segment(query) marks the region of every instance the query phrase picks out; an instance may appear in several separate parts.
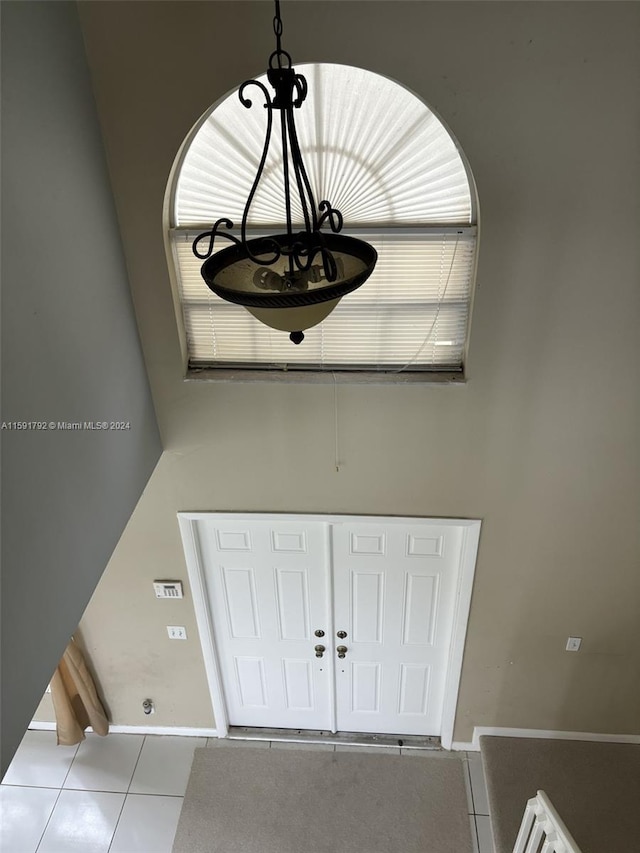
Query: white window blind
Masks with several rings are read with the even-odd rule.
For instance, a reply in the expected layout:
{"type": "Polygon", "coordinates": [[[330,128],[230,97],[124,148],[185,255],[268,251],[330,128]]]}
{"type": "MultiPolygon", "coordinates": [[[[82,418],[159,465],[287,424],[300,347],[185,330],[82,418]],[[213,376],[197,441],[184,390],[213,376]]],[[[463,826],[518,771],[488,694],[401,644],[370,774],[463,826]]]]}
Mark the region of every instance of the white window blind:
{"type": "Polygon", "coordinates": [[[337,309],[321,324],[305,331],[305,341],[299,346],[292,345],[287,334],[273,330],[260,323],[243,308],[220,299],[205,284],[200,274],[201,262],[192,254],[191,245],[196,232],[175,230],[172,234],[189,352],[193,366],[215,365],[312,369],[423,369],[458,370],[464,354],[474,264],[475,228],[404,232],[383,231],[357,232],[375,247],[379,256],[375,270],[365,285],[343,299],[337,309]]]}
{"type": "MultiPolygon", "coordinates": [[[[476,240],[474,195],[463,159],[451,135],[424,102],[396,82],[363,69],[331,64],[295,65],[307,78],[310,94],[295,116],[299,139],[316,201],[326,198],[344,214],[344,232],[368,240],[378,251],[378,263],[369,281],[344,299],[321,325],[307,330],[301,346],[292,345],[287,334],[264,327],[243,308],[221,300],[207,288],[200,274],[201,262],[191,252],[193,238],[224,216],[238,227],[262,152],[266,122],[263,97],[257,87],[248,87],[244,94],[253,100],[252,109],[243,108],[236,91],[223,98],[197,125],[183,153],[173,187],[170,240],[182,308],[190,362],[193,367],[237,367],[273,369],[416,370],[457,371],[463,368],[475,271],[476,240]]],[[[254,237],[282,227],[284,210],[279,133],[274,126],[270,154],[248,219],[254,237]]],[[[294,194],[294,221],[303,222],[294,194]]],[[[217,250],[230,244],[219,239],[217,250]]],[[[265,75],[258,78],[270,88],[265,75]]]]}

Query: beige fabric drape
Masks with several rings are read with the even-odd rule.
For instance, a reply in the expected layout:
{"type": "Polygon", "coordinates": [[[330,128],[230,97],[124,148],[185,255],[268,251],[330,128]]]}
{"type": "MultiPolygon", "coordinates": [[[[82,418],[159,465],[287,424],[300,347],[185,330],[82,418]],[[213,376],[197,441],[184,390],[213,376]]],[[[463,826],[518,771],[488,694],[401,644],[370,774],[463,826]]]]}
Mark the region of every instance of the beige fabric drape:
{"type": "Polygon", "coordinates": [[[109,724],[103,707],[98,697],[92,677],[88,670],[83,654],[72,639],[67,647],[51,681],[51,693],[56,719],[58,745],[74,745],[85,739],[84,730],[90,725],[95,733],[104,736],[108,734],[109,724]]]}

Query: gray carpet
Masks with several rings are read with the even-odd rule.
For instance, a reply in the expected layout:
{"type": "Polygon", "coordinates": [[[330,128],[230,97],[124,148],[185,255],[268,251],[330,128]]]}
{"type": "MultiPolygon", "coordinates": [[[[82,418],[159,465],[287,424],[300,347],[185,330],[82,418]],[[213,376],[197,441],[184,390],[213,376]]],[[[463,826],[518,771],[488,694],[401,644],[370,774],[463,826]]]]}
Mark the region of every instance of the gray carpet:
{"type": "Polygon", "coordinates": [[[399,756],[367,753],[218,747],[197,749],[174,844],[173,853],[401,853],[471,853],[472,848],[462,759],[455,755],[399,756]]]}
{"type": "Polygon", "coordinates": [[[640,849],[640,745],[633,745],[561,740],[528,739],[482,736],[480,740],[496,853],[511,853],[527,800],[540,789],[546,792],[583,853],[638,853],[640,849]]]}

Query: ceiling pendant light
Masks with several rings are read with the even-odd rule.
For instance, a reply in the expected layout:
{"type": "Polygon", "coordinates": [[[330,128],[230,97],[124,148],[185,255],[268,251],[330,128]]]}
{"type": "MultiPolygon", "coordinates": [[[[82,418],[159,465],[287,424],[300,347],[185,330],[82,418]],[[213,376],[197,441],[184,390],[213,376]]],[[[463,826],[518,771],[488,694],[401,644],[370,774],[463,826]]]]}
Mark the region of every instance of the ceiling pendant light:
{"type": "Polygon", "coordinates": [[[279,0],[275,0],[274,30],[276,37],[276,49],[269,58],[267,77],[274,90],[273,97],[262,81],[248,80],[239,88],[239,99],[244,107],[250,108],[253,102],[244,94],[249,86],[257,87],[264,95],[267,120],[266,137],[258,170],[244,208],[239,238],[225,229],[234,229],[234,224],[228,219],[220,218],[210,230],[199,235],[193,243],[193,253],[204,262],[200,272],[208,287],[221,298],[243,306],[262,323],[275,329],[290,332],[290,340],[297,345],[304,339],[303,331],[323,321],[344,296],[361,286],[373,271],[377,258],[376,250],[366,242],[340,234],[343,223],[342,214],[325,199],[316,205],[310,182],[303,162],[295,125],[294,110],[300,108],[307,96],[307,82],[303,75],[295,73],[290,55],[281,48],[282,23],[279,0]],[[274,114],[278,115],[282,142],[282,170],[285,206],[284,214],[286,233],[247,240],[247,223],[252,202],[260,183],[270,145],[274,114]],[[292,224],[292,192],[297,197],[304,221],[304,229],[292,224]],[[217,238],[229,240],[233,245],[214,253],[214,244],[217,238]],[[329,233],[319,230],[326,224],[330,227],[329,233]],[[208,240],[204,252],[198,247],[208,240]]]}

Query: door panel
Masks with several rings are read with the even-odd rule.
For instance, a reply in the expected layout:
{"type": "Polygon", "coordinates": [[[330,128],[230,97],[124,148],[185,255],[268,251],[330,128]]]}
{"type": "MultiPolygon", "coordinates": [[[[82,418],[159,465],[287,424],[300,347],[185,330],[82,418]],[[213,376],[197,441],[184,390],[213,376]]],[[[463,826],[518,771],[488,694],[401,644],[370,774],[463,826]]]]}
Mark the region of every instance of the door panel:
{"type": "Polygon", "coordinates": [[[336,631],[347,631],[346,639],[334,638],[333,651],[336,658],[337,725],[339,730],[403,734],[439,734],[462,539],[461,528],[436,525],[410,525],[345,523],[334,525],[333,532],[334,610],[336,631]],[[347,646],[345,658],[337,658],[337,645],[347,646]]]}
{"type": "Polygon", "coordinates": [[[325,630],[325,639],[330,639],[328,622],[326,526],[320,523],[237,521],[218,521],[213,517],[197,521],[198,544],[204,568],[206,589],[212,618],[230,725],[241,726],[329,729],[332,721],[329,680],[332,675],[331,654],[317,658],[313,647],[323,642],[314,636],[315,629],[325,630]]]}

